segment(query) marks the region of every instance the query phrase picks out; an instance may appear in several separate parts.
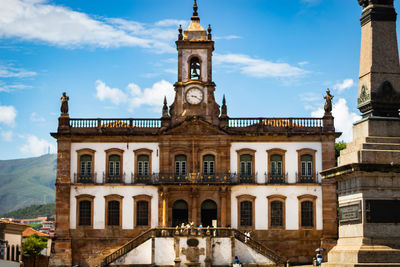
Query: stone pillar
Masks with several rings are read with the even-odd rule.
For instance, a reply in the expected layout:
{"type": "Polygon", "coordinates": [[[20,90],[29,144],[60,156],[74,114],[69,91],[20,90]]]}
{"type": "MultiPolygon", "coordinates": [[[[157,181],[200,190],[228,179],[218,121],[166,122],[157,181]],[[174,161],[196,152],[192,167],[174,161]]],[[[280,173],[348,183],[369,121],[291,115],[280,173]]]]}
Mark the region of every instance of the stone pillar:
{"type": "Polygon", "coordinates": [[[221,205],[219,209],[221,221],[220,224],[221,227],[225,227],[227,226],[226,217],[226,197],[226,187],[221,187],[220,192],[220,203],[221,205]]]}
{"type": "Polygon", "coordinates": [[[393,0],[358,0],[363,9],[361,20],[361,50],[359,76],[358,101],[358,106],[364,118],[376,116],[381,117],[399,117],[400,99],[400,70],[396,29],[396,19],[397,15],[393,5],[393,0]]]}
{"type": "Polygon", "coordinates": [[[180,238],[176,236],[174,238],[175,259],[174,262],[175,263],[174,267],[180,267],[181,263],[180,256],[180,238]]]}
{"type": "Polygon", "coordinates": [[[162,188],[160,194],[162,201],[162,208],[161,206],[162,212],[161,211],[162,220],[162,227],[167,227],[168,223],[168,188],[162,188]]]}
{"type": "Polygon", "coordinates": [[[197,188],[192,188],[191,191],[190,195],[190,199],[191,205],[190,204],[191,210],[191,214],[189,214],[190,218],[189,222],[194,222],[195,226],[199,224],[197,216],[199,207],[198,208],[198,203],[199,193],[197,188]]]}
{"type": "Polygon", "coordinates": [[[55,218],[55,235],[53,241],[53,250],[50,259],[49,266],[72,266],[72,249],[70,231],[70,191],[71,185],[70,164],[71,142],[68,138],[58,137],[57,167],[56,188],[55,218]]]}
{"type": "MultiPolygon", "coordinates": [[[[399,116],[400,100],[400,71],[396,31],[396,14],[393,4],[393,0],[357,0],[363,8],[361,20],[362,32],[361,42],[360,73],[358,95],[358,107],[364,118],[353,126],[353,141],[342,151],[338,160],[338,167],[325,170],[321,173],[326,183],[329,179],[337,184],[339,223],[339,238],[336,245],[328,254],[328,262],[322,266],[348,267],[355,266],[400,266],[400,227],[396,215],[398,211],[400,190],[398,186],[400,182],[400,120],[399,116]]],[[[323,183],[323,195],[332,189],[328,184],[323,183]]],[[[326,206],[324,201],[324,216],[330,206],[326,206]]],[[[332,223],[324,219],[324,235],[326,224],[332,223]]],[[[328,225],[327,231],[331,230],[328,225]]]]}

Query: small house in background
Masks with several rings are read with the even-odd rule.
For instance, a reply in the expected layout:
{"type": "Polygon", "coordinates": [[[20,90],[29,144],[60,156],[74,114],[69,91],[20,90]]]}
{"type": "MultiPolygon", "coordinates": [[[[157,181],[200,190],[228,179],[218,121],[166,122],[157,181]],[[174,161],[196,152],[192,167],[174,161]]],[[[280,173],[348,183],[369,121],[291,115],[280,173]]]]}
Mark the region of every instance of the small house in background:
{"type": "Polygon", "coordinates": [[[1,266],[13,266],[10,262],[18,262],[21,260],[22,248],[22,233],[28,226],[24,224],[14,222],[2,219],[0,219],[0,244],[1,248],[0,259],[1,266]]]}
{"type": "Polygon", "coordinates": [[[40,254],[44,256],[50,256],[51,246],[51,241],[52,243],[51,237],[50,235],[34,229],[30,227],[29,227],[25,229],[22,234],[23,236],[23,243],[25,239],[35,234],[36,234],[41,237],[46,237],[47,239],[47,248],[43,249],[40,254]]]}

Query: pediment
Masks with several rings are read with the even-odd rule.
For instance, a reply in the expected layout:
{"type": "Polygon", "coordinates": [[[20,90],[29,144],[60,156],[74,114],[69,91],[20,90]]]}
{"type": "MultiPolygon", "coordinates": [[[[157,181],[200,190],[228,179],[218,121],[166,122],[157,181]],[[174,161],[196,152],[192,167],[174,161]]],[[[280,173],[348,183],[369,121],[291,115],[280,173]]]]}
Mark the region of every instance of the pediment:
{"type": "Polygon", "coordinates": [[[166,130],[163,134],[166,135],[179,135],[192,136],[217,135],[227,135],[227,133],[218,127],[213,125],[208,122],[203,120],[200,118],[193,118],[189,120],[186,120],[175,126],[166,130]]]}

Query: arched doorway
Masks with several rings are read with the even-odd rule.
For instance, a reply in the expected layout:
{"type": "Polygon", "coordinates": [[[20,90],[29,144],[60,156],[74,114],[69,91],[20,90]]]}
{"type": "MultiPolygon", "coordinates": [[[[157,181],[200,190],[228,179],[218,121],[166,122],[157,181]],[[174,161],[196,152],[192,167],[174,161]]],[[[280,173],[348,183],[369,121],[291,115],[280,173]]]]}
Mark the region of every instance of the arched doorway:
{"type": "Polygon", "coordinates": [[[205,200],[201,205],[201,222],[203,227],[212,226],[212,222],[213,220],[217,220],[217,204],[212,200],[205,200]]]}
{"type": "Polygon", "coordinates": [[[178,200],[174,202],[172,210],[172,226],[174,227],[179,225],[179,227],[182,223],[187,224],[188,222],[188,205],[186,201],[182,200],[178,200]]]}

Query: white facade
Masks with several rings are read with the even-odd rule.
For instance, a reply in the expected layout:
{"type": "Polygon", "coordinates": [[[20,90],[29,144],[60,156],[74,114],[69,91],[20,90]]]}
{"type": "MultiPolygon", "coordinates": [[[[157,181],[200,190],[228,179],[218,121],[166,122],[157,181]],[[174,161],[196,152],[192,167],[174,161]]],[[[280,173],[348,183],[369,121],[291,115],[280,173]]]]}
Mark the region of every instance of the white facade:
{"type": "MultiPolygon", "coordinates": [[[[238,173],[238,156],[237,151],[241,149],[250,149],[255,150],[255,172],[258,173],[257,178],[257,182],[262,184],[266,183],[264,174],[270,172],[268,164],[268,155],[267,150],[278,149],[286,150],[285,157],[285,170],[288,174],[288,183],[296,183],[296,172],[298,172],[298,154],[297,150],[304,149],[309,149],[316,150],[315,157],[316,168],[316,173],[322,172],[322,150],[321,143],[315,142],[306,143],[288,142],[283,143],[273,142],[266,143],[264,142],[250,142],[246,143],[232,143],[231,150],[231,173],[238,173]]],[[[318,181],[320,183],[320,177],[318,181]]]]}
{"type": "Polygon", "coordinates": [[[76,218],[76,212],[77,204],[76,198],[77,196],[86,194],[94,196],[93,211],[93,229],[105,229],[105,196],[116,194],[122,196],[122,229],[134,229],[134,216],[135,212],[134,208],[135,206],[133,197],[140,195],[147,195],[151,196],[151,212],[151,227],[156,227],[158,224],[158,191],[157,187],[151,186],[135,186],[113,185],[102,186],[92,185],[87,185],[83,186],[76,186],[71,188],[71,205],[70,228],[75,230],[77,225],[76,218]]]}
{"type": "Polygon", "coordinates": [[[255,197],[255,230],[268,230],[268,225],[269,209],[267,196],[280,195],[286,197],[285,204],[285,223],[286,221],[285,230],[299,230],[299,201],[298,197],[304,195],[309,195],[316,196],[316,230],[322,230],[322,193],[321,186],[317,185],[297,185],[293,186],[281,185],[270,186],[264,185],[247,185],[245,186],[236,186],[232,187],[231,196],[231,220],[233,228],[238,228],[238,204],[237,197],[241,195],[250,195],[255,197]]]}
{"type": "Polygon", "coordinates": [[[159,150],[158,143],[96,143],[72,143],[71,146],[71,180],[73,183],[73,175],[78,172],[78,155],[77,151],[84,149],[91,149],[95,151],[94,164],[94,173],[97,173],[97,183],[102,183],[103,179],[103,174],[106,170],[106,150],[115,148],[120,149],[124,151],[122,161],[123,159],[123,169],[122,173],[126,173],[125,179],[125,183],[130,183],[131,179],[131,173],[135,173],[134,155],[134,151],[140,149],[148,149],[152,151],[152,172],[159,173],[159,150]]]}
{"type": "MultiPolygon", "coordinates": [[[[318,174],[322,169],[322,153],[321,143],[315,142],[302,143],[296,142],[257,142],[239,143],[232,143],[230,160],[231,173],[238,173],[238,150],[245,149],[255,150],[255,170],[257,174],[257,184],[240,185],[232,186],[231,193],[231,219],[232,227],[238,228],[238,202],[237,197],[241,195],[250,195],[255,197],[255,230],[268,230],[268,196],[279,195],[286,197],[285,204],[285,230],[299,230],[299,196],[308,195],[316,197],[315,219],[317,231],[322,229],[322,193],[321,186],[317,184],[296,184],[296,173],[298,169],[298,150],[305,149],[311,149],[315,151],[315,169],[318,174]],[[288,185],[265,185],[265,173],[269,172],[267,149],[280,149],[285,150],[285,171],[288,175],[288,185]]],[[[77,185],[71,188],[71,208],[70,225],[71,229],[75,229],[77,225],[76,217],[77,207],[76,197],[82,195],[89,195],[94,196],[93,211],[93,229],[105,229],[105,210],[106,203],[105,196],[116,194],[122,196],[122,229],[134,229],[134,196],[143,195],[151,196],[151,227],[158,227],[158,186],[103,184],[105,185],[77,185]]],[[[126,173],[125,183],[131,184],[131,173],[135,173],[134,151],[140,149],[148,149],[152,151],[152,172],[158,173],[160,168],[159,161],[159,143],[73,143],[71,151],[71,175],[78,172],[78,151],[82,149],[90,149],[95,150],[94,170],[97,174],[97,183],[103,183],[103,174],[106,170],[106,150],[114,148],[123,150],[123,168],[122,173],[126,173]]],[[[72,182],[74,177],[71,177],[72,182]]]]}

